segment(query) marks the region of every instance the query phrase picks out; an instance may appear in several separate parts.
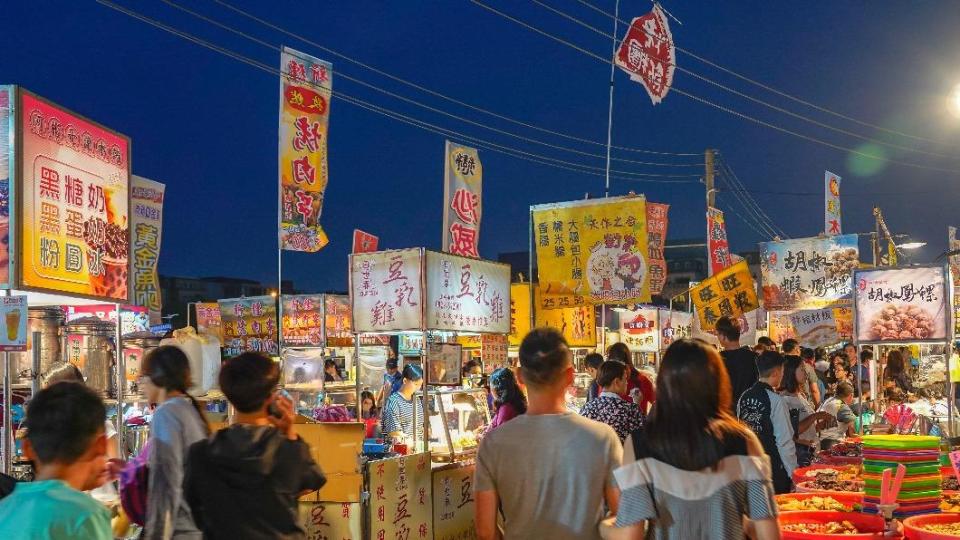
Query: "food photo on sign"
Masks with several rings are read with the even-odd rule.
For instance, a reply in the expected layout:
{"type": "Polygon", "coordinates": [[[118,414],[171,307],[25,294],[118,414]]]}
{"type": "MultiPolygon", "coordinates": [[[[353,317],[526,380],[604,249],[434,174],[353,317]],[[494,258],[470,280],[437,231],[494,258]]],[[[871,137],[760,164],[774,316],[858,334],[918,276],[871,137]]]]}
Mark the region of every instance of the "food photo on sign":
{"type": "Polygon", "coordinates": [[[896,268],[856,271],[855,316],[857,340],[861,343],[896,342],[945,342],[951,334],[948,327],[950,301],[945,267],[929,267],[896,268]]]}
{"type": "Polygon", "coordinates": [[[798,239],[760,243],[762,288],[763,301],[765,308],[771,311],[789,312],[808,309],[819,309],[831,306],[850,297],[852,290],[852,272],[859,264],[858,235],[853,234],[829,237],[798,239]]]}

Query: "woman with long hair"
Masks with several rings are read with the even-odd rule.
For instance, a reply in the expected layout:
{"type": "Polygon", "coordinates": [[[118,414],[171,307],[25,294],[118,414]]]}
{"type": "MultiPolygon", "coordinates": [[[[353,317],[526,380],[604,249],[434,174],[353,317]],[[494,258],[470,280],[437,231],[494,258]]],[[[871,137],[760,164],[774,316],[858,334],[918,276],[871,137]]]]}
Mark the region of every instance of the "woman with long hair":
{"type": "Polygon", "coordinates": [[[366,425],[366,437],[371,439],[375,437],[380,418],[379,410],[376,403],[374,394],[368,390],[364,390],[361,394],[361,416],[360,420],[366,425]]]}
{"type": "Polygon", "coordinates": [[[756,435],[731,415],[731,392],[729,379],[719,353],[705,342],[695,339],[682,339],[673,343],[664,354],[657,380],[657,400],[644,426],[629,436],[625,444],[623,466],[615,471],[616,482],[622,491],[614,534],[619,537],[673,539],[741,538],[745,534],[761,540],[779,538],[770,464],[756,435]]]}
{"type": "Polygon", "coordinates": [[[178,346],[161,346],[149,352],[143,360],[140,386],[150,403],[158,404],[150,425],[146,519],[143,539],[201,539],[202,534],[196,526],[182,492],[184,466],[189,448],[194,443],[208,437],[210,430],[200,405],[187,391],[192,382],[188,357],[178,346]]]}
{"type": "Polygon", "coordinates": [[[805,383],[807,375],[803,367],[801,357],[793,356],[787,356],[784,366],[784,373],[779,390],[780,394],[788,408],[794,433],[794,438],[799,466],[805,466],[809,465],[819,445],[817,426],[830,418],[830,414],[823,412],[815,412],[815,408],[806,391],[808,387],[805,383]]]}
{"type": "Polygon", "coordinates": [[[886,366],[883,373],[883,378],[885,385],[891,385],[905,393],[913,391],[913,387],[906,369],[903,353],[899,350],[893,350],[888,353],[887,357],[886,366]]]}
{"type": "Polygon", "coordinates": [[[494,399],[494,416],[486,431],[488,433],[510,420],[526,412],[527,408],[526,398],[518,384],[515,374],[508,368],[499,368],[491,374],[489,379],[491,391],[494,399]]]}

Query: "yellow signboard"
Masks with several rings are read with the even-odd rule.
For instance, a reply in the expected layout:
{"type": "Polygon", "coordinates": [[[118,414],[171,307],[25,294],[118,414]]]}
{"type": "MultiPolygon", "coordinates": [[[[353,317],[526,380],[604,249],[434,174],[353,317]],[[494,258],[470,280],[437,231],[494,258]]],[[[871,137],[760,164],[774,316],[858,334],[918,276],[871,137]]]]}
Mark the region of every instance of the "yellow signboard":
{"type": "Polygon", "coordinates": [[[431,493],[432,487],[431,460],[429,452],[376,461],[368,463],[370,494],[369,530],[371,539],[382,540],[400,538],[432,538],[433,524],[431,493]]]}
{"type": "MultiPolygon", "coordinates": [[[[542,327],[546,326],[555,328],[561,331],[570,347],[574,348],[583,347],[595,347],[597,342],[595,312],[594,306],[590,305],[560,309],[543,309],[540,291],[536,289],[536,314],[535,327],[542,327]]],[[[509,342],[511,346],[518,346],[524,337],[530,330],[530,284],[511,284],[511,332],[509,336],[509,342]]]]}
{"type": "Polygon", "coordinates": [[[306,533],[307,538],[325,538],[341,540],[362,540],[362,507],[360,503],[318,502],[299,502],[299,520],[306,533]]]}
{"type": "Polygon", "coordinates": [[[692,297],[699,319],[701,328],[705,330],[713,330],[718,319],[723,316],[736,317],[759,308],[759,304],[753,279],[746,261],[741,261],[708,278],[691,290],[692,297]]]}
{"type": "Polygon", "coordinates": [[[617,304],[650,302],[646,201],[641,195],[536,206],[531,208],[534,223],[539,281],[549,295],[574,295],[583,297],[587,304],[617,304]]]}
{"type": "Polygon", "coordinates": [[[475,538],[475,502],[473,492],[473,479],[476,467],[471,463],[464,465],[453,465],[448,468],[438,469],[433,474],[433,501],[434,539],[439,540],[471,540],[475,538]]]}

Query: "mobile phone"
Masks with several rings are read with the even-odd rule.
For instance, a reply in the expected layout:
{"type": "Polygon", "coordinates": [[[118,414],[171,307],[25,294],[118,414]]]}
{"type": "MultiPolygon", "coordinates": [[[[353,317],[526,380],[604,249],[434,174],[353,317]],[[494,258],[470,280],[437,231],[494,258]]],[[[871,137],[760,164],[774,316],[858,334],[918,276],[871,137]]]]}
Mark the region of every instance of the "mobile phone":
{"type": "Polygon", "coordinates": [[[283,418],[283,413],[276,404],[276,398],[280,397],[284,397],[288,399],[292,400],[290,395],[286,390],[281,389],[276,392],[274,396],[274,400],[269,404],[268,409],[268,414],[278,419],[283,418]]]}

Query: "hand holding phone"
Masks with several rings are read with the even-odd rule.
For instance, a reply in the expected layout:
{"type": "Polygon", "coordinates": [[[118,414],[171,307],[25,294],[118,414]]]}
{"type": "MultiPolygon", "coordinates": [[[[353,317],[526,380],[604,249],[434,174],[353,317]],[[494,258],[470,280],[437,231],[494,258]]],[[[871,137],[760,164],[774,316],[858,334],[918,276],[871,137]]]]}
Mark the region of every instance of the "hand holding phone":
{"type": "Polygon", "coordinates": [[[287,392],[280,390],[272,396],[268,408],[268,421],[286,435],[289,440],[297,440],[298,437],[294,429],[294,424],[295,414],[292,400],[287,392]]]}

